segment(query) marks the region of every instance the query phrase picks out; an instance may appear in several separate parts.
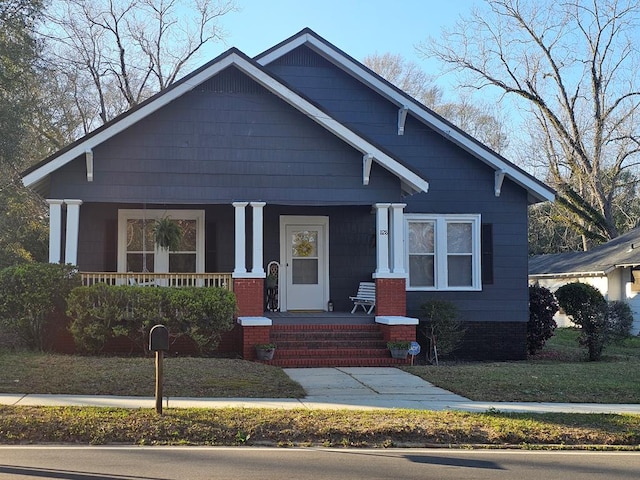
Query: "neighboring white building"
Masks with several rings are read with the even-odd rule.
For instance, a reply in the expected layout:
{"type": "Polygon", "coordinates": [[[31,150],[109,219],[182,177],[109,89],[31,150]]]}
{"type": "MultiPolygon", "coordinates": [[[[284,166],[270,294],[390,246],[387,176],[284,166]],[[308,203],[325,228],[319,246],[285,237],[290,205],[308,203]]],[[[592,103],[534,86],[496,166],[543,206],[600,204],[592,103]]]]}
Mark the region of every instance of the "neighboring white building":
{"type": "MultiPolygon", "coordinates": [[[[619,300],[626,301],[631,308],[634,318],[631,334],[640,335],[640,274],[640,227],[633,230],[587,252],[573,252],[534,256],[529,259],[529,284],[537,283],[555,292],[560,286],[574,282],[583,282],[595,287],[610,301],[619,300]]],[[[572,322],[565,315],[558,313],[555,317],[559,327],[571,326],[572,322]]]]}

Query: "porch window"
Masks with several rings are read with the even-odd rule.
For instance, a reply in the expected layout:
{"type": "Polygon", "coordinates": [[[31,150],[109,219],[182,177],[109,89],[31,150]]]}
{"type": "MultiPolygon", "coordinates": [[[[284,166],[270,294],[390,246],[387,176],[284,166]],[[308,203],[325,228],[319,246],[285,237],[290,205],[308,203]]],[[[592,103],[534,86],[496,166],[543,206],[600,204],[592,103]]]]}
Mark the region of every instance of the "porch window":
{"type": "Polygon", "coordinates": [[[200,210],[147,210],[120,210],[118,226],[118,272],[181,273],[204,273],[204,212],[200,210]],[[176,250],[157,249],[154,240],[153,229],[155,220],[167,217],[178,224],[182,232],[181,242],[176,250]]]}
{"type": "Polygon", "coordinates": [[[408,290],[481,290],[480,261],[480,215],[431,215],[405,214],[406,226],[407,250],[409,277],[408,290]]]}

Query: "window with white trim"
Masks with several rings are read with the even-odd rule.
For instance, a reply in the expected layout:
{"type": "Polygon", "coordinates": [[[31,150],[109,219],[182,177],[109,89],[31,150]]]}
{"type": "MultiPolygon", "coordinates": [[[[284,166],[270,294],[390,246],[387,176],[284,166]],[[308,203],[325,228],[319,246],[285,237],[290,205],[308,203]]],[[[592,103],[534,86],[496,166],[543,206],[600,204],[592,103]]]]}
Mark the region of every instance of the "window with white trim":
{"type": "Polygon", "coordinates": [[[127,210],[123,209],[118,212],[118,272],[181,273],[204,272],[204,210],[158,210],[154,209],[136,210],[127,210]],[[168,218],[178,224],[182,233],[180,244],[176,250],[160,249],[154,242],[153,229],[155,221],[162,218],[168,218]]]}
{"type": "Polygon", "coordinates": [[[405,214],[406,231],[405,235],[408,272],[407,290],[481,290],[481,265],[480,232],[481,220],[480,215],[447,215],[405,214]]]}

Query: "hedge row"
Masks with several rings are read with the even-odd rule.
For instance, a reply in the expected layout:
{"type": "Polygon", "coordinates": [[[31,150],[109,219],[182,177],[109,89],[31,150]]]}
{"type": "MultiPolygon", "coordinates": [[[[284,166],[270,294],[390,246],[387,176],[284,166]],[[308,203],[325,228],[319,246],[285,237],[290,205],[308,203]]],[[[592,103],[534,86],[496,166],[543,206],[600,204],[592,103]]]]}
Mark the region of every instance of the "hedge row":
{"type": "Polygon", "coordinates": [[[107,342],[117,337],[126,337],[135,345],[139,345],[142,352],[148,350],[148,335],[151,328],[158,324],[166,325],[173,339],[187,335],[193,340],[201,354],[209,354],[217,348],[222,333],[232,329],[236,305],[234,294],[222,288],[158,288],[134,286],[108,286],[101,283],[92,286],[75,288],[69,296],[67,313],[72,319],[70,330],[78,347],[88,353],[100,353],[107,342]]]}
{"type": "Polygon", "coordinates": [[[66,306],[66,299],[72,289],[80,285],[80,276],[75,267],[68,265],[45,263],[31,263],[10,267],[0,270],[0,338],[4,338],[7,344],[11,338],[11,343],[16,346],[21,345],[34,349],[44,350],[46,341],[46,328],[51,319],[60,313],[64,313],[66,306]]]}

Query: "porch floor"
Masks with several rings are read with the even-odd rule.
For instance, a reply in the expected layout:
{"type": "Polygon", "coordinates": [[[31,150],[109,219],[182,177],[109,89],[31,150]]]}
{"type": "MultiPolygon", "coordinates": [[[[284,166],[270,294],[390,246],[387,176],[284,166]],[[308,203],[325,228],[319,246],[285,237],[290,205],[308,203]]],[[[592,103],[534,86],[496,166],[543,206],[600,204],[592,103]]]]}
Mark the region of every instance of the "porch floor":
{"type": "Polygon", "coordinates": [[[273,312],[269,311],[264,313],[264,316],[272,320],[274,325],[296,325],[300,324],[311,325],[368,325],[375,324],[375,315],[368,315],[364,312],[357,312],[353,314],[349,312],[273,312]]]}

